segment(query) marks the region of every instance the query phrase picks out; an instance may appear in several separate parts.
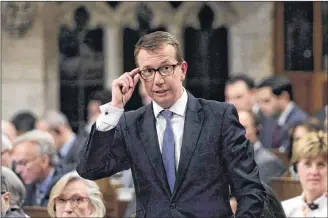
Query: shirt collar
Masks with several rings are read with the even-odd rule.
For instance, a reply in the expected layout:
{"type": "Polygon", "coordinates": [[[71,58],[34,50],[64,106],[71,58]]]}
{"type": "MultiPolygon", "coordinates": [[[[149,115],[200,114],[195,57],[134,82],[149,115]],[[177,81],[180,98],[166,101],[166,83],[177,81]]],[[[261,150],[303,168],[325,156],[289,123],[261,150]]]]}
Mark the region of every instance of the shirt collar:
{"type": "Polygon", "coordinates": [[[279,126],[283,126],[285,123],[289,115],[294,108],[295,107],[295,103],[294,102],[290,102],[285,109],[281,114],[279,117],[278,121],[277,121],[279,126]]]}
{"type": "MultiPolygon", "coordinates": [[[[185,116],[186,109],[188,98],[188,96],[186,91],[183,87],[183,93],[182,95],[168,110],[174,113],[175,114],[179,115],[183,117],[185,116]]],[[[153,102],[153,109],[155,117],[157,117],[160,112],[165,109],[160,106],[154,101],[153,102]]]]}
{"type": "Polygon", "coordinates": [[[52,181],[53,176],[55,171],[53,167],[45,179],[40,185],[40,190],[42,193],[46,193],[50,184],[52,181]]]}
{"type": "MultiPolygon", "coordinates": [[[[321,206],[322,207],[326,207],[327,205],[327,196],[325,192],[324,194],[320,196],[320,197],[313,201],[314,204],[318,204],[320,209],[321,206]]],[[[305,202],[304,197],[305,199],[304,193],[304,191],[301,195],[300,201],[301,200],[304,206],[305,206],[309,205],[305,202]]]]}
{"type": "Polygon", "coordinates": [[[66,142],[60,150],[59,152],[62,157],[65,157],[68,153],[73,144],[74,140],[75,142],[76,136],[74,133],[71,138],[66,142]]]}

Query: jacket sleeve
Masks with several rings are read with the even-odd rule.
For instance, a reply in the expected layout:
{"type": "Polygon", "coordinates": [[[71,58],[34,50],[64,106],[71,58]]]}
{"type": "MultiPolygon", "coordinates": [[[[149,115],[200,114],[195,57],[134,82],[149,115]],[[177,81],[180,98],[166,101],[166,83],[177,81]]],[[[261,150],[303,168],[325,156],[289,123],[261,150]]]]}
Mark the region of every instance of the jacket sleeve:
{"type": "Polygon", "coordinates": [[[246,218],[253,218],[261,217],[262,212],[266,195],[265,190],[260,180],[258,167],[254,159],[254,149],[250,142],[245,137],[245,130],[239,121],[237,112],[234,106],[229,103],[224,113],[221,131],[222,145],[222,155],[224,162],[225,170],[231,187],[232,195],[236,198],[238,205],[235,217],[246,218]]]}
{"type": "Polygon", "coordinates": [[[92,127],[89,137],[81,151],[80,160],[78,164],[76,169],[79,175],[84,178],[91,180],[95,180],[110,176],[116,173],[130,168],[131,159],[127,151],[125,140],[120,125],[119,125],[112,129],[107,131],[98,131],[94,124],[92,127]]]}

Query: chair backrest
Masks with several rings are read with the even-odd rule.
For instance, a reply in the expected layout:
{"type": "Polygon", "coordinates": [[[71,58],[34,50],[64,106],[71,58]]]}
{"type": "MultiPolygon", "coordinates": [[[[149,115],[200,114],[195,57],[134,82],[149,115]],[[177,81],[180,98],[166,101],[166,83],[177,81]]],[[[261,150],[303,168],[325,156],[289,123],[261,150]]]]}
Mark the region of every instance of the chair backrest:
{"type": "Polygon", "coordinates": [[[45,207],[41,207],[29,206],[25,206],[23,209],[26,214],[32,218],[50,218],[49,213],[48,215],[47,208],[45,207]]]}
{"type": "Polygon", "coordinates": [[[277,198],[281,201],[285,200],[298,196],[302,193],[302,188],[300,183],[298,180],[294,180],[294,179],[283,177],[279,177],[281,178],[275,178],[271,179],[271,186],[273,190],[277,196],[277,198]]]}
{"type": "Polygon", "coordinates": [[[285,166],[289,166],[290,165],[289,162],[288,158],[287,153],[280,152],[278,149],[272,149],[271,152],[280,159],[285,166]]]}
{"type": "Polygon", "coordinates": [[[111,181],[107,178],[102,178],[104,179],[95,180],[95,181],[99,187],[101,193],[103,194],[104,202],[106,209],[106,217],[118,217],[118,203],[117,194],[115,189],[110,182],[111,181]]]}

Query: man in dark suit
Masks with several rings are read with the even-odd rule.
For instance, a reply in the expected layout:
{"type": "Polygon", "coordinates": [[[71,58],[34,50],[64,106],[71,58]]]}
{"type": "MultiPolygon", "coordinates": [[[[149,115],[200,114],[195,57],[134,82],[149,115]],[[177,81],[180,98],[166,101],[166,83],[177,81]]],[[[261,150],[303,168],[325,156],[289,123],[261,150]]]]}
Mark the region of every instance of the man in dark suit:
{"type": "Polygon", "coordinates": [[[112,102],[101,106],[102,113],[93,127],[89,138],[83,149],[81,160],[76,170],[82,177],[92,180],[110,176],[120,171],[131,168],[136,192],[136,217],[233,217],[229,202],[229,185],[239,205],[237,210],[236,217],[260,217],[262,210],[265,193],[259,177],[259,171],[255,161],[253,148],[245,137],[245,130],[239,122],[237,112],[234,106],[229,104],[195,98],[185,90],[182,84],[187,72],[187,64],[184,60],[179,43],[170,33],[158,31],[144,36],[137,42],[135,50],[135,57],[138,68],[122,75],[112,83],[112,102]],[[124,105],[130,98],[140,77],[143,84],[148,94],[153,100],[151,104],[142,107],[135,111],[124,112],[124,105]]]}
{"type": "Polygon", "coordinates": [[[288,150],[290,145],[289,138],[289,129],[294,125],[299,122],[307,120],[308,114],[304,112],[301,108],[296,105],[293,100],[293,94],[292,85],[288,78],[280,76],[272,76],[265,79],[259,84],[258,89],[257,96],[261,111],[268,117],[262,124],[262,129],[260,133],[260,140],[264,146],[268,146],[270,148],[279,148],[279,150],[284,151],[288,150]]]}
{"type": "Polygon", "coordinates": [[[20,177],[26,186],[26,197],[23,205],[34,206],[47,206],[50,192],[55,183],[60,179],[64,172],[61,168],[58,167],[58,158],[55,146],[55,142],[50,134],[46,132],[38,130],[32,130],[16,138],[13,144],[14,146],[12,155],[14,170],[20,177]]]}
{"type": "Polygon", "coordinates": [[[272,178],[276,177],[280,177],[284,172],[286,168],[282,162],[280,161],[278,157],[274,155],[271,151],[267,150],[258,139],[258,135],[259,125],[256,121],[255,115],[250,111],[243,110],[239,110],[238,113],[240,122],[244,127],[246,131],[246,138],[250,140],[253,145],[254,149],[254,158],[258,165],[261,179],[263,183],[269,184],[272,178]]]}
{"type": "Polygon", "coordinates": [[[66,170],[75,170],[76,167],[79,160],[80,156],[79,156],[81,148],[82,148],[86,138],[82,135],[75,134],[72,129],[70,125],[66,116],[62,113],[54,110],[50,110],[45,114],[44,119],[46,123],[48,128],[48,132],[52,135],[55,141],[56,146],[60,163],[66,170]]]}

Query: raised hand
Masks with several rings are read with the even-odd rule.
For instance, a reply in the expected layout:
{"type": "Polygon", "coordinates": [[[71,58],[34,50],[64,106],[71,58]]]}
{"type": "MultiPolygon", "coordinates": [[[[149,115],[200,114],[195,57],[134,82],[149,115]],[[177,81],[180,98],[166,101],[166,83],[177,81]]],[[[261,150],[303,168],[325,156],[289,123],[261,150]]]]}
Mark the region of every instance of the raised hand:
{"type": "Polygon", "coordinates": [[[125,73],[118,78],[112,81],[112,106],[120,108],[124,107],[122,100],[122,94],[124,103],[125,104],[129,101],[135,88],[137,83],[140,78],[139,70],[140,69],[136,68],[134,70],[125,73]]]}

